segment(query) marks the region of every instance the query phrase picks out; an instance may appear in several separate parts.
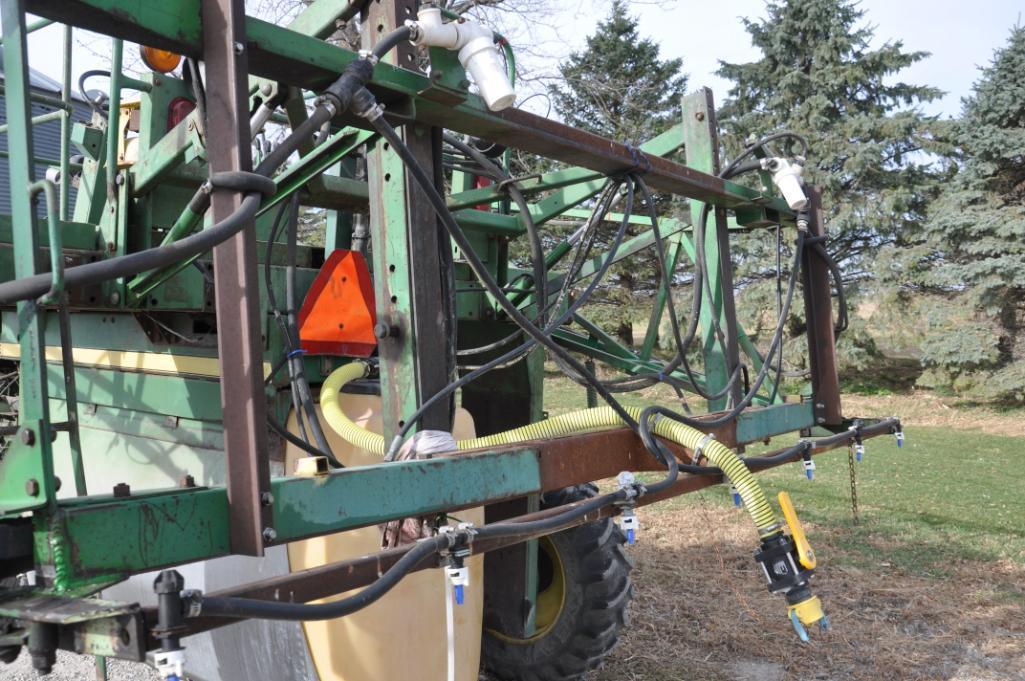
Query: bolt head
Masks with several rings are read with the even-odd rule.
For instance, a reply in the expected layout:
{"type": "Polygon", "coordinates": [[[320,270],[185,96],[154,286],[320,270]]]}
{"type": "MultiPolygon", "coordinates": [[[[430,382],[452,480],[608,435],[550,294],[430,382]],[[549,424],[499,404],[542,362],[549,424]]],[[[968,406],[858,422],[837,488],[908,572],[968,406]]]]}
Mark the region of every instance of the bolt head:
{"type": "Polygon", "coordinates": [[[243,53],[244,49],[244,45],[240,42],[236,42],[234,45],[234,51],[236,55],[240,55],[243,53]]]}
{"type": "Polygon", "coordinates": [[[179,479],[179,487],[184,488],[191,488],[196,487],[195,478],[191,475],[186,474],[179,479]]]}
{"type": "Polygon", "coordinates": [[[273,505],[274,501],[274,497],[272,493],[268,492],[262,492],[260,498],[262,506],[269,506],[273,505]]]}
{"type": "Polygon", "coordinates": [[[695,118],[699,121],[704,121],[705,119],[705,113],[701,111],[695,113],[695,118]]]}
{"type": "Polygon", "coordinates": [[[33,478],[26,481],[25,486],[25,492],[30,496],[35,497],[39,495],[41,490],[38,480],[33,478]]]}
{"type": "Polygon", "coordinates": [[[263,529],[262,535],[265,543],[269,543],[273,542],[277,537],[277,533],[272,527],[268,527],[263,529]]]}
{"type": "Polygon", "coordinates": [[[34,431],[26,427],[21,429],[20,434],[20,439],[23,444],[28,445],[33,445],[35,441],[35,435],[34,431]]]}
{"type": "Polygon", "coordinates": [[[121,498],[128,497],[131,495],[130,485],[126,483],[119,483],[114,486],[113,491],[113,496],[117,498],[121,498]]]}
{"type": "Polygon", "coordinates": [[[62,482],[60,478],[56,476],[55,475],[54,482],[54,487],[55,491],[60,491],[61,487],[62,487],[62,482]]]}

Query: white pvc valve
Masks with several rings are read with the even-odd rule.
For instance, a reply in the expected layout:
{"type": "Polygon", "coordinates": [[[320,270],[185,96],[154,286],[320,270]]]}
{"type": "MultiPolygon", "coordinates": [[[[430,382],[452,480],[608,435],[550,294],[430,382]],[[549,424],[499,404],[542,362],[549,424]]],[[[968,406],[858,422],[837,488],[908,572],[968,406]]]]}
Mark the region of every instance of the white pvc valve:
{"type": "Polygon", "coordinates": [[[790,162],[783,158],[762,159],[762,166],[773,173],[773,181],[791,209],[797,211],[805,209],[808,203],[808,199],[803,188],[802,172],[803,166],[790,162]]]}
{"type": "Polygon", "coordinates": [[[458,51],[458,58],[464,69],[469,73],[490,110],[499,112],[515,103],[516,93],[508,77],[505,64],[494,42],[495,38],[493,31],[475,22],[465,20],[457,22],[443,22],[440,7],[424,7],[419,11],[417,22],[407,22],[413,29],[412,42],[419,46],[439,47],[458,51]]]}

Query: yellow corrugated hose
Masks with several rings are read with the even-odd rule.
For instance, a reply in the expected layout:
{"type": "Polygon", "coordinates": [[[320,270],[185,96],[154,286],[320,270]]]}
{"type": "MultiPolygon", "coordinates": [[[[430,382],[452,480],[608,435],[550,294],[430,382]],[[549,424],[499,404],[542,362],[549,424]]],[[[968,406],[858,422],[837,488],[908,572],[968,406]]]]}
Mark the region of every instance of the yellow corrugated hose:
{"type": "MultiPolygon", "coordinates": [[[[707,438],[706,434],[694,428],[667,418],[660,418],[653,423],[653,432],[692,451],[700,449],[711,465],[719,468],[735,487],[762,537],[779,532],[778,518],[760,485],[740,457],[720,442],[707,438]]],[[[572,412],[496,434],[456,442],[459,450],[468,450],[492,447],[540,439],[547,439],[576,433],[622,425],[622,419],[608,406],[572,412]]],[[[339,403],[339,392],[346,383],[368,375],[369,366],[362,362],[353,362],[337,369],[326,379],[321,389],[320,402],[325,421],[344,439],[359,448],[383,455],[387,449],[384,436],[369,431],[353,422],[342,410],[339,403]]],[[[643,409],[635,407],[624,407],[634,419],[639,419],[643,409]]]]}

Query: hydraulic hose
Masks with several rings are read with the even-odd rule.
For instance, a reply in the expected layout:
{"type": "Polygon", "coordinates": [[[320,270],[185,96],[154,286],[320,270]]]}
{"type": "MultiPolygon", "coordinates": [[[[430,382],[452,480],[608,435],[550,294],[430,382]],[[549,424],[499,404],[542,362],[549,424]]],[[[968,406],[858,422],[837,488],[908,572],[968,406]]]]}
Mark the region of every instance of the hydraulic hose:
{"type": "MultiPolygon", "coordinates": [[[[739,456],[729,448],[697,429],[671,418],[660,418],[651,425],[654,433],[702,455],[725,475],[739,492],[761,536],[772,534],[779,529],[776,514],[756,479],[739,456]]],[[[459,450],[487,448],[533,440],[554,438],[599,429],[626,425],[625,421],[611,408],[606,406],[572,412],[489,436],[459,440],[457,446],[459,450]]],[[[369,375],[369,364],[354,362],[336,369],[326,380],[321,388],[320,401],[325,421],[344,439],[359,448],[383,455],[386,448],[385,438],[358,425],[345,414],[339,403],[339,392],[346,383],[369,375]]],[[[642,418],[643,410],[637,407],[622,407],[636,422],[642,418]]]]}

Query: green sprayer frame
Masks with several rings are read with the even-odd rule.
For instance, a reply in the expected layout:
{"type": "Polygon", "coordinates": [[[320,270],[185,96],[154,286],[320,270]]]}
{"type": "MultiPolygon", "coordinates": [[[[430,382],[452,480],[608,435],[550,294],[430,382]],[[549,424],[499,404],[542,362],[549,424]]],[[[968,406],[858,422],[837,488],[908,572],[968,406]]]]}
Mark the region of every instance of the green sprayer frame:
{"type": "MultiPolygon", "coordinates": [[[[631,431],[613,430],[433,459],[348,468],[317,477],[271,477],[282,447],[267,435],[267,413],[284,423],[291,405],[287,381],[263,381],[284,347],[262,287],[264,251],[274,207],[298,187],[303,206],[327,209],[325,247],[299,249],[299,285],[305,292],[327,252],[351,246],[354,213],[369,214],[378,320],[394,332],[380,334],[379,354],[384,436],[388,442],[419,404],[451,380],[441,359],[449,349],[436,326],[443,308],[436,218],[397,155],[354,117],[340,116],[317,146],[305,149],[277,178],[277,195],[266,199],[256,222],[197,263],[65,291],[63,267],[146,249],[173,232],[187,199],[211,172],[250,169],[249,111],[257,102],[288,92],[278,123],[295,128],[308,115],[302,93],[318,93],[359,56],[327,41],[351,2],[316,0],[285,27],[244,15],[243,0],[1,0],[12,214],[0,223],[0,282],[50,271],[54,281],[47,297],[2,310],[1,355],[21,371],[17,424],[3,429],[8,441],[0,463],[0,563],[3,577],[35,568],[36,586],[0,592],[0,614],[32,627],[57,627],[61,648],[138,660],[154,647],[154,611],[84,598],[131,575],[231,554],[261,556],[265,547],[405,518],[487,505],[490,517],[530,516],[538,494],[631,471],[662,469],[631,431]],[[70,123],[70,65],[57,109],[63,128],[59,189],[35,176],[31,113],[26,44],[31,31],[50,22],[63,23],[66,65],[74,42],[73,26],[111,36],[113,54],[107,119],[70,123]],[[89,447],[104,446],[96,433],[224,451],[223,485],[198,487],[187,475],[177,489],[86,489],[89,447]],[[181,79],[156,72],[136,78],[122,72],[125,40],[201,59],[206,66],[206,124],[196,111],[168,130],[167,107],[192,93],[181,79]],[[122,116],[136,116],[138,159],[127,164],[120,149],[122,116]],[[46,195],[47,230],[37,224],[36,196],[46,195]],[[366,178],[354,172],[353,153],[366,148],[366,178]],[[67,187],[76,176],[79,199],[70,207],[67,187]],[[74,471],[62,492],[57,469],[74,471]],[[131,91],[139,107],[123,109],[131,91]],[[27,25],[26,12],[44,19],[27,25]]],[[[739,364],[758,370],[763,359],[736,319],[729,239],[794,221],[795,215],[767,184],[760,191],[719,178],[715,112],[709,90],[685,96],[679,123],[637,149],[515,109],[494,114],[469,89],[465,72],[451,53],[432,49],[430,76],[416,70],[413,48],[403,44],[394,54],[398,64],[378,63],[370,87],[424,167],[434,167],[442,128],[552,159],[561,169],[519,181],[536,224],[579,215],[611,174],[642,170],[652,190],[689,199],[690,220],[663,218],[659,225],[672,267],[695,257],[693,231],[705,203],[713,208],[704,241],[713,295],[702,307],[704,390],[718,392],[739,364]],[[728,342],[718,344],[712,330],[717,317],[728,342]]],[[[841,415],[828,270],[822,260],[808,253],[802,274],[811,373],[810,388],[802,397],[763,396],[733,421],[708,430],[729,446],[738,447],[790,432],[844,433],[853,425],[841,415]]],[[[472,188],[470,176],[457,171],[449,179],[448,204],[500,284],[513,280],[507,245],[524,231],[502,185],[472,188]]],[[[542,353],[538,352],[467,387],[461,397],[481,434],[542,419],[542,353]]],[[[370,583],[403,553],[403,549],[231,589],[231,594],[270,598],[284,587],[295,601],[308,601],[370,583]]],[[[584,319],[555,335],[561,344],[628,373],[660,371],[653,354],[666,301],[661,291],[640,349],[629,348],[584,319]]],[[[506,336],[513,327],[485,292],[462,290],[458,296],[459,344],[473,346],[506,336]]],[[[362,13],[365,37],[387,32],[416,12],[413,0],[373,2],[362,13]]],[[[721,477],[683,475],[669,492],[641,499],[646,503],[721,482],[721,477]]],[[[656,236],[635,217],[636,233],[615,255],[620,259],[652,246],[656,236]]],[[[308,355],[304,367],[317,384],[342,360],[308,355]]],[[[215,191],[210,217],[216,222],[237,207],[238,195],[215,191]]],[[[422,428],[449,427],[449,404],[424,414],[422,428]]],[[[284,282],[284,245],[271,248],[271,277],[284,282]]],[[[893,431],[893,422],[864,422],[857,431],[862,438],[893,431]]],[[[811,235],[824,235],[817,195],[812,191],[811,235]]],[[[456,278],[469,287],[475,279],[456,254],[456,278]]],[[[190,632],[227,623],[201,618],[189,621],[190,632]]],[[[473,544],[476,553],[504,547],[494,541],[473,544]]],[[[713,415],[727,404],[725,395],[708,406],[713,415]]],[[[577,522],[614,514],[610,507],[577,522]]],[[[20,628],[6,642],[24,641],[20,628]]]]}

